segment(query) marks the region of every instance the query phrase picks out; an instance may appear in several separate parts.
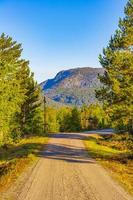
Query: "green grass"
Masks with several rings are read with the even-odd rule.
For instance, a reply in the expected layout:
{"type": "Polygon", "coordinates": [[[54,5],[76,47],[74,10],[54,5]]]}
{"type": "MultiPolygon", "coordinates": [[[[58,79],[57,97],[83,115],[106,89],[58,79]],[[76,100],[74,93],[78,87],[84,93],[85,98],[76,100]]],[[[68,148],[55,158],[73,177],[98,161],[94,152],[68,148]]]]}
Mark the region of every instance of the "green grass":
{"type": "Polygon", "coordinates": [[[0,192],[5,191],[18,177],[26,168],[29,165],[33,163],[37,159],[40,152],[44,147],[45,143],[46,145],[48,141],[48,137],[28,137],[30,138],[21,139],[19,143],[15,144],[8,144],[7,149],[1,148],[0,151],[0,192]]]}
{"type": "Polygon", "coordinates": [[[89,151],[89,154],[95,158],[107,158],[117,155],[119,152],[120,154],[120,151],[110,148],[109,147],[100,145],[96,143],[96,140],[91,138],[92,139],[87,140],[85,143],[89,151]]]}
{"type": "Polygon", "coordinates": [[[132,161],[133,156],[133,152],[131,148],[128,148],[128,144],[125,144],[125,143],[132,142],[128,140],[126,141],[123,140],[124,137],[119,135],[119,136],[116,135],[112,137],[113,136],[109,136],[108,138],[96,135],[92,135],[85,140],[85,145],[88,151],[89,156],[90,155],[94,158],[107,169],[108,169],[110,174],[119,181],[119,183],[123,186],[132,194],[133,194],[133,159],[132,161]],[[123,147],[123,143],[124,141],[125,146],[125,148],[123,147]],[[118,139],[119,137],[119,141],[118,143],[118,139]]]}

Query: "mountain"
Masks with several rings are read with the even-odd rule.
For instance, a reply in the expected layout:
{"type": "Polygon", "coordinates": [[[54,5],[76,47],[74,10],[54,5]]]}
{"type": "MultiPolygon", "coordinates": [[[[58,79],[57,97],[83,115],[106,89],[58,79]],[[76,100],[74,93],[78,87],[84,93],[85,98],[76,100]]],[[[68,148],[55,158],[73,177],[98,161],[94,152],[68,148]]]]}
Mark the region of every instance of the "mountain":
{"type": "Polygon", "coordinates": [[[75,105],[80,106],[84,104],[89,104],[93,103],[97,101],[95,97],[95,89],[101,86],[100,82],[97,78],[98,74],[103,74],[103,69],[101,68],[95,68],[85,67],[83,68],[77,68],[61,71],[52,79],[49,79],[45,81],[40,84],[46,96],[47,97],[52,100],[52,101],[62,103],[60,104],[75,105]]]}

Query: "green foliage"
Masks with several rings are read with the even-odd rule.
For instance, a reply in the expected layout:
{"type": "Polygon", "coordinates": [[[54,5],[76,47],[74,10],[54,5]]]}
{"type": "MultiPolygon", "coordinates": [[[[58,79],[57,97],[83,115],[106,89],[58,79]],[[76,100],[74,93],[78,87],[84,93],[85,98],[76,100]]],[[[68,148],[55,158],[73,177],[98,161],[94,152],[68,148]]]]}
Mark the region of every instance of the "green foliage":
{"type": "Polygon", "coordinates": [[[59,125],[57,119],[57,110],[51,107],[47,107],[46,110],[46,127],[47,125],[46,129],[47,127],[47,132],[51,133],[54,132],[58,132],[59,130],[59,125]]]}
{"type": "Polygon", "coordinates": [[[39,134],[42,130],[42,120],[43,122],[41,107],[41,103],[40,105],[41,100],[40,89],[34,79],[33,73],[30,72],[29,66],[29,62],[22,59],[21,56],[22,51],[21,44],[19,44],[10,37],[3,34],[0,37],[0,145],[7,143],[11,140],[17,141],[21,136],[23,134],[32,134],[36,133],[39,134]]]}
{"type": "Polygon", "coordinates": [[[100,80],[103,85],[102,89],[97,90],[96,95],[108,108],[108,112],[113,122],[114,127],[119,129],[123,129],[127,130],[131,132],[133,131],[133,13],[133,1],[129,0],[125,8],[125,19],[120,19],[119,24],[119,29],[115,33],[115,34],[111,39],[107,48],[103,50],[103,55],[100,55],[99,59],[101,64],[105,70],[104,74],[103,76],[99,76],[100,80]]]}
{"type": "Polygon", "coordinates": [[[61,132],[65,132],[67,130],[68,132],[70,121],[69,122],[70,116],[70,110],[72,110],[68,107],[64,107],[60,108],[60,109],[57,114],[57,118],[59,125],[59,129],[61,132]]]}
{"type": "Polygon", "coordinates": [[[41,134],[43,131],[43,114],[41,109],[41,105],[42,101],[41,92],[40,88],[34,80],[34,77],[32,73],[31,74],[29,73],[25,75],[25,72],[24,70],[23,74],[25,77],[25,79],[23,79],[22,88],[23,86],[26,90],[26,97],[21,107],[21,112],[19,116],[18,116],[20,121],[22,133],[25,135],[26,134],[41,134]]]}
{"type": "Polygon", "coordinates": [[[80,113],[76,107],[72,108],[66,107],[62,108],[61,108],[58,113],[58,121],[60,129],[61,132],[65,132],[66,131],[71,132],[76,131],[80,131],[81,127],[80,120],[80,113]]]}
{"type": "Polygon", "coordinates": [[[82,129],[86,130],[91,129],[105,128],[108,127],[110,122],[109,123],[109,118],[108,116],[101,105],[97,104],[91,104],[91,105],[87,107],[86,105],[82,106],[81,111],[81,121],[82,129]]]}
{"type": "Polygon", "coordinates": [[[46,106],[46,120],[47,132],[59,132],[57,131],[66,132],[76,132],[76,131],[92,129],[105,128],[109,127],[110,123],[109,117],[105,112],[102,106],[98,104],[92,104],[89,106],[82,106],[82,108],[72,107],[66,107],[66,106],[56,109],[52,107],[46,106]]]}
{"type": "Polygon", "coordinates": [[[83,105],[81,109],[80,116],[81,114],[81,126],[83,130],[87,130],[89,126],[89,116],[88,107],[85,105],[83,105]]]}
{"type": "Polygon", "coordinates": [[[80,131],[81,127],[80,113],[79,112],[77,108],[75,107],[74,107],[71,112],[70,120],[71,124],[70,130],[73,131],[80,131]]]}
{"type": "Polygon", "coordinates": [[[13,123],[16,111],[20,113],[20,106],[23,101],[24,97],[24,91],[21,91],[20,82],[17,78],[17,74],[21,65],[22,61],[20,60],[21,50],[22,52],[21,45],[12,40],[12,38],[4,35],[3,33],[0,38],[0,117],[0,143],[6,142],[10,138],[10,134],[13,128],[12,121],[13,123]]]}

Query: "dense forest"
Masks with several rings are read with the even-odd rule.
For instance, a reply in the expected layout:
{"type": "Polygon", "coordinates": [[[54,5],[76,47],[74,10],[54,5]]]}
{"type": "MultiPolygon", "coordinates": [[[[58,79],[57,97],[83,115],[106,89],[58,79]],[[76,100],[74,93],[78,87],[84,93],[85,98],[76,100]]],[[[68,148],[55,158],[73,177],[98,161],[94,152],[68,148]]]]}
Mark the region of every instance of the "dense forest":
{"type": "Polygon", "coordinates": [[[109,117],[108,116],[103,109],[99,104],[90,104],[92,105],[88,106],[85,105],[80,108],[74,107],[66,107],[66,106],[56,109],[51,107],[47,107],[46,110],[46,126],[47,132],[73,132],[87,130],[97,129],[101,128],[105,128],[109,127],[110,123],[109,117]]]}

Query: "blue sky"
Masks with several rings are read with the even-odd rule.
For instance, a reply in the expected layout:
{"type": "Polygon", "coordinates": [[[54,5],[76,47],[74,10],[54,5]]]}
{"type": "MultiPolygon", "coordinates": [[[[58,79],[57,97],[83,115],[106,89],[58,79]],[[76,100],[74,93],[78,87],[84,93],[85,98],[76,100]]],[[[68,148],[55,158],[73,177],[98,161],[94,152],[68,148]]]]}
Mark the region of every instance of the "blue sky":
{"type": "Polygon", "coordinates": [[[4,32],[9,35],[22,44],[24,50],[23,53],[23,58],[30,60],[30,66],[32,71],[34,71],[37,81],[40,82],[55,75],[58,71],[75,67],[83,67],[87,66],[94,67],[99,67],[98,56],[102,51],[103,47],[106,47],[110,38],[111,34],[113,34],[118,24],[119,17],[123,17],[123,9],[127,1],[128,0],[0,0],[0,33],[4,32]]]}

